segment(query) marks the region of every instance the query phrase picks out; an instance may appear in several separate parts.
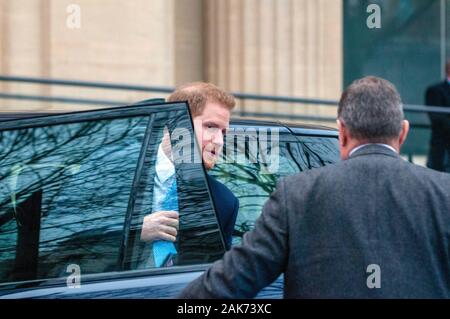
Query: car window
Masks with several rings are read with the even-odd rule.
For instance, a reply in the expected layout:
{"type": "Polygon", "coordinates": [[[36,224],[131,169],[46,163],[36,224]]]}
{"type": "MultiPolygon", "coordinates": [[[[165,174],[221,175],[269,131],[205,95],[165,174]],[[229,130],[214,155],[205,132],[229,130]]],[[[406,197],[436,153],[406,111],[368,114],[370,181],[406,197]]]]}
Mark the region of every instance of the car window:
{"type": "Polygon", "coordinates": [[[160,200],[167,200],[166,196],[170,191],[165,190],[160,194],[154,194],[158,192],[156,182],[163,174],[157,176],[158,170],[157,163],[163,152],[161,147],[165,135],[170,141],[170,150],[174,166],[176,181],[176,188],[180,225],[174,249],[176,256],[171,262],[171,266],[209,263],[221,258],[224,252],[224,245],[222,235],[219,230],[217,218],[213,208],[210,192],[206,185],[205,174],[189,117],[172,114],[158,113],[153,124],[153,135],[144,151],[144,164],[136,176],[135,185],[135,196],[132,206],[132,212],[126,227],[129,228],[128,237],[125,243],[125,254],[123,264],[124,269],[145,269],[157,266],[154,244],[140,240],[144,218],[153,212],[169,209],[161,206],[160,200]],[[161,194],[165,198],[159,198],[161,194]]]}
{"type": "Polygon", "coordinates": [[[152,196],[155,172],[154,164],[164,129],[168,130],[172,137],[171,144],[178,153],[174,165],[176,173],[180,220],[180,235],[176,244],[178,252],[177,265],[210,262],[220,257],[225,251],[205,178],[205,174],[194,143],[191,120],[185,103],[152,106],[131,107],[1,122],[0,127],[0,283],[66,277],[74,265],[84,274],[89,274],[136,269],[148,245],[138,242],[143,217],[152,211],[152,196]]]}
{"type": "Polygon", "coordinates": [[[282,177],[334,163],[339,160],[338,141],[336,137],[296,135],[286,132],[270,135],[263,131],[277,132],[277,129],[259,128],[257,134],[258,142],[257,147],[252,147],[250,142],[252,138],[246,129],[246,142],[242,144],[243,138],[238,142],[239,138],[234,138],[236,131],[233,132],[234,146],[227,136],[226,150],[221,160],[213,170],[212,174],[232,191],[239,200],[240,206],[233,236],[233,244],[240,243],[243,234],[253,228],[256,220],[261,213],[262,207],[276,187],[277,180],[282,177]],[[273,158],[270,161],[264,157],[273,158]],[[230,149],[234,147],[234,154],[230,149]]]}

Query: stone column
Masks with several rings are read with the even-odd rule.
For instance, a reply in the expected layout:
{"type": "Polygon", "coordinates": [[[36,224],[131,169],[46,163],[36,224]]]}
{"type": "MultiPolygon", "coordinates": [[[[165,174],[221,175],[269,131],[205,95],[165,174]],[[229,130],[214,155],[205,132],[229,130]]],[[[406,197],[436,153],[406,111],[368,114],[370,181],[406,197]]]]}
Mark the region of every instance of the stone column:
{"type": "MultiPolygon", "coordinates": [[[[101,1],[79,0],[0,0],[0,73],[7,75],[68,79],[141,85],[170,86],[190,81],[203,80],[204,76],[203,67],[203,0],[132,0],[128,1],[116,0],[101,1]],[[80,17],[79,27],[69,23],[74,12],[68,9],[70,4],[75,4],[79,7],[80,17]]],[[[73,97],[93,99],[117,100],[129,103],[152,97],[166,97],[160,93],[153,94],[142,92],[91,89],[57,86],[48,86],[21,84],[2,84],[0,88],[2,92],[73,97]]],[[[20,111],[43,110],[50,111],[92,109],[100,106],[53,103],[41,103],[12,100],[0,101],[1,111],[20,111]]]]}
{"type": "MultiPolygon", "coordinates": [[[[326,99],[338,99],[342,86],[342,0],[212,0],[205,1],[207,38],[206,51],[206,76],[208,80],[230,90],[249,93],[281,95],[326,99]]],[[[293,105],[281,103],[247,101],[238,107],[248,111],[269,112],[286,112],[315,115],[334,115],[336,109],[311,105],[293,105]]]]}
{"type": "MultiPolygon", "coordinates": [[[[43,17],[48,17],[48,0],[32,0],[28,1],[20,0],[13,1],[7,0],[1,0],[0,5],[0,70],[1,74],[12,74],[20,76],[32,74],[36,76],[48,76],[49,72],[48,47],[48,19],[44,20],[43,17]]],[[[27,85],[16,83],[8,83],[2,82],[0,85],[0,91],[7,93],[42,95],[46,95],[50,92],[48,88],[35,85],[27,85]]],[[[0,100],[2,109],[6,108],[10,111],[19,110],[30,106],[35,109],[40,109],[45,108],[45,103],[14,100],[0,100]]]]}
{"type": "Polygon", "coordinates": [[[175,24],[174,29],[175,33],[173,38],[174,42],[174,78],[173,85],[177,85],[194,81],[202,81],[204,77],[204,11],[203,0],[174,0],[174,6],[175,24]]]}

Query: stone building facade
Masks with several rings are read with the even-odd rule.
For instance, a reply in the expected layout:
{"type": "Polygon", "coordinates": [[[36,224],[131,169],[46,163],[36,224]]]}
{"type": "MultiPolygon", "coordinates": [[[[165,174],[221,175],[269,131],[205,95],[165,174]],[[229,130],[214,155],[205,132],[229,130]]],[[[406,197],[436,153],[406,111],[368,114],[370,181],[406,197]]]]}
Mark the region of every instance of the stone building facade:
{"type": "MultiPolygon", "coordinates": [[[[343,69],[342,56],[342,0],[90,0],[0,0],[0,74],[156,86],[171,86],[190,81],[210,81],[230,91],[250,93],[326,99],[337,99],[342,88],[343,69]]],[[[158,95],[140,92],[87,89],[0,82],[0,91],[6,93],[97,98],[130,102],[158,95]]],[[[317,115],[334,115],[335,109],[327,107],[250,101],[240,101],[237,108],[253,111],[317,115]]],[[[9,100],[0,100],[1,111],[51,111],[83,109],[91,107],[79,105],[9,100]]]]}

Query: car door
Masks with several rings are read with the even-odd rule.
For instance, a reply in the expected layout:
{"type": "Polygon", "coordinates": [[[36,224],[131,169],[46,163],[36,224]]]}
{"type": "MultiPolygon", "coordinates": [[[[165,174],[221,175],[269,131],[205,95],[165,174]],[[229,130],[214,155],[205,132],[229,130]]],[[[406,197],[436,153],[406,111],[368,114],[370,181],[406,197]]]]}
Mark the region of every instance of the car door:
{"type": "MultiPolygon", "coordinates": [[[[227,186],[239,200],[240,206],[233,235],[233,245],[239,244],[246,232],[254,228],[255,222],[260,215],[264,204],[275,189],[278,180],[283,177],[301,172],[305,170],[312,169],[332,164],[340,160],[338,145],[337,132],[330,129],[298,128],[291,128],[280,125],[270,125],[255,121],[235,122],[227,134],[223,156],[210,174],[227,186]]],[[[283,277],[281,276],[272,284],[264,289],[258,294],[257,298],[281,298],[283,294],[283,277]]]]}
{"type": "Polygon", "coordinates": [[[187,103],[164,103],[158,104],[142,103],[134,106],[6,121],[0,123],[0,298],[150,298],[173,297],[189,282],[202,273],[208,264],[222,257],[225,249],[195,138],[187,103]],[[146,261],[151,257],[152,244],[142,241],[140,236],[144,217],[154,210],[155,165],[159,147],[165,134],[169,136],[176,176],[180,226],[176,244],[177,255],[170,267],[157,267],[146,261]]]}

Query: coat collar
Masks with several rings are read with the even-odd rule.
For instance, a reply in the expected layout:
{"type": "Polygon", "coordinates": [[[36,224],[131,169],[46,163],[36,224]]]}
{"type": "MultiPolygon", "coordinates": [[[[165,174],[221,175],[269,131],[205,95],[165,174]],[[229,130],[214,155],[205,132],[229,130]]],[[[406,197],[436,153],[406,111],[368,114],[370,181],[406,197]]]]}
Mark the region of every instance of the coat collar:
{"type": "Polygon", "coordinates": [[[396,158],[401,156],[384,146],[377,144],[368,144],[354,152],[349,158],[350,159],[355,158],[360,156],[377,154],[380,155],[384,155],[396,158]]]}

